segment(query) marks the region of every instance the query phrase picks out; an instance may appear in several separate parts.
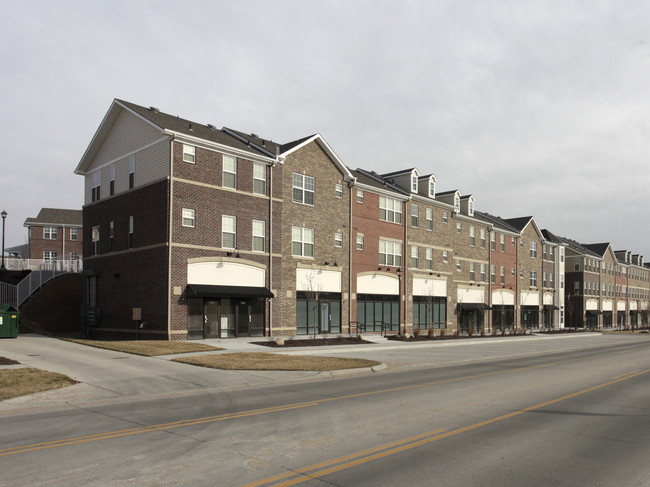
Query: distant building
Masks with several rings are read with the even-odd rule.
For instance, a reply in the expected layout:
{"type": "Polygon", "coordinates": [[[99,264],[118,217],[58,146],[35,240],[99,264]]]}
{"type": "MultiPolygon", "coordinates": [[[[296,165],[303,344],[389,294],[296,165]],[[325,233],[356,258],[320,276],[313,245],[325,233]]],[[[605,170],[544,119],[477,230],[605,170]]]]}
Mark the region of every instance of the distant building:
{"type": "Polygon", "coordinates": [[[82,254],[82,210],[47,208],[42,208],[36,218],[27,218],[24,225],[28,230],[28,249],[27,254],[21,256],[30,260],[30,268],[43,261],[53,261],[58,259],[77,260],[81,258],[82,254]]]}

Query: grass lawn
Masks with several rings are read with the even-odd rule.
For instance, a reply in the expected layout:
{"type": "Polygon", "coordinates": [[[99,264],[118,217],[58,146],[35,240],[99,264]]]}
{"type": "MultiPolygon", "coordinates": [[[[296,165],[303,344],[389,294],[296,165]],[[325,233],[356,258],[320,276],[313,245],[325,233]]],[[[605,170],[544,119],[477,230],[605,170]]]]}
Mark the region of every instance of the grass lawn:
{"type": "Polygon", "coordinates": [[[78,339],[65,339],[68,341],[94,347],[145,356],[152,356],[174,354],[209,351],[223,350],[223,349],[203,344],[187,342],[177,342],[157,340],[117,341],[109,341],[78,339]]]}
{"type": "Polygon", "coordinates": [[[24,395],[60,388],[78,383],[65,375],[33,368],[14,368],[8,369],[0,370],[0,400],[3,400],[24,395]]]}
{"type": "Polygon", "coordinates": [[[205,367],[227,370],[265,370],[288,371],[325,371],[358,368],[377,366],[381,363],[372,360],[329,357],[307,356],[296,356],[273,353],[253,352],[251,353],[233,353],[213,355],[205,355],[176,358],[172,361],[205,367]]]}

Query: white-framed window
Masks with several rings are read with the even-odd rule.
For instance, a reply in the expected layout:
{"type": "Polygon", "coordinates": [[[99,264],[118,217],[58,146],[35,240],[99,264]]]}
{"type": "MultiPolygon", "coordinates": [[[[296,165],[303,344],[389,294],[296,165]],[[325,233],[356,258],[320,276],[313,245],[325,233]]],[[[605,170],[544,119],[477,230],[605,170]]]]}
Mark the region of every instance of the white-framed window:
{"type": "Polygon", "coordinates": [[[447,211],[443,211],[442,214],[442,220],[444,224],[448,223],[448,213],[447,211]]]}
{"type": "Polygon", "coordinates": [[[462,226],[460,222],[457,222],[456,226],[457,234],[461,234],[462,232],[462,226]]]}
{"type": "Polygon", "coordinates": [[[135,176],[135,155],[131,155],[129,159],[129,178],[128,185],[129,189],[133,189],[134,188],[135,176]]]}
{"type": "Polygon", "coordinates": [[[496,282],[496,265],[491,265],[490,268],[490,282],[493,284],[497,283],[496,282]]]}
{"type": "Polygon", "coordinates": [[[57,256],[57,252],[55,251],[44,251],[43,254],[43,260],[46,261],[52,262],[52,261],[56,260],[57,256]]]}
{"type": "Polygon", "coordinates": [[[334,234],[334,245],[339,248],[342,247],[343,241],[343,237],[342,233],[338,233],[338,232],[334,234]]]}
{"type": "Polygon", "coordinates": [[[266,223],[265,221],[253,220],[252,225],[252,250],[256,252],[265,252],[265,245],[266,223]]]}
{"type": "Polygon", "coordinates": [[[309,228],[297,227],[292,227],[292,255],[297,256],[314,257],[314,230],[309,228]]]}
{"type": "Polygon", "coordinates": [[[536,287],[537,285],[537,271],[533,270],[531,270],[530,273],[530,287],[536,287]]]}
{"type": "Polygon", "coordinates": [[[474,216],[474,200],[470,198],[468,202],[468,215],[470,216],[474,216]]]}
{"type": "Polygon", "coordinates": [[[193,146],[187,144],[183,144],[183,161],[185,162],[194,164],[195,162],[195,156],[196,148],[193,146]]]}
{"type": "Polygon", "coordinates": [[[45,226],[47,227],[43,227],[43,238],[45,239],[52,240],[56,240],[58,236],[58,231],[57,227],[51,226],[45,226]]]}
{"type": "Polygon", "coordinates": [[[183,208],[182,211],[182,226],[185,227],[195,227],[195,211],[196,210],[192,209],[183,208]]]}
{"type": "Polygon", "coordinates": [[[266,165],[259,163],[254,163],[253,186],[253,191],[255,194],[264,195],[266,194],[266,165]]]}
{"type": "Polygon", "coordinates": [[[379,239],[379,265],[395,266],[400,267],[402,263],[402,244],[398,242],[394,242],[379,239]]]}
{"type": "Polygon", "coordinates": [[[73,241],[77,241],[78,239],[78,229],[76,228],[71,228],[70,231],[70,240],[73,241]]]}
{"type": "Polygon", "coordinates": [[[111,252],[114,250],[114,242],[115,228],[114,221],[110,221],[109,224],[108,245],[108,251],[111,252]]]}
{"type": "Polygon", "coordinates": [[[456,269],[457,271],[461,271],[462,269],[462,265],[461,260],[457,259],[456,260],[456,269]]]}
{"type": "Polygon", "coordinates": [[[515,246],[515,237],[513,236],[511,236],[511,245],[514,246],[515,246]]]}
{"type": "Polygon", "coordinates": [[[433,249],[431,248],[426,248],[425,255],[426,265],[426,269],[428,270],[432,270],[433,268],[433,249]]]}
{"type": "Polygon", "coordinates": [[[418,268],[419,260],[418,258],[419,254],[419,250],[418,246],[412,246],[411,249],[411,267],[414,268],[418,268]]]}
{"type": "Polygon", "coordinates": [[[500,266],[500,284],[504,285],[505,283],[505,266],[500,266]]]}
{"type": "Polygon", "coordinates": [[[235,157],[227,155],[223,155],[222,176],[222,186],[227,188],[236,189],[237,185],[237,161],[235,157]]]}
{"type": "Polygon", "coordinates": [[[112,195],[111,196],[115,194],[115,164],[111,164],[110,167],[109,172],[110,176],[109,183],[109,195],[112,195]]]}
{"type": "Polygon", "coordinates": [[[533,241],[531,241],[530,244],[530,257],[533,258],[537,258],[537,242],[533,241]]]}
{"type": "Polygon", "coordinates": [[[232,216],[222,215],[222,248],[232,249],[236,249],[236,217],[232,216]]]}
{"type": "Polygon", "coordinates": [[[547,275],[546,271],[543,271],[542,279],[543,287],[546,288],[547,286],[547,275]]]}
{"type": "Polygon", "coordinates": [[[470,240],[470,245],[475,247],[476,243],[475,226],[470,226],[469,230],[470,240]]]}
{"type": "Polygon", "coordinates": [[[496,233],[492,232],[491,234],[490,241],[490,249],[493,251],[497,250],[496,249],[496,233]]]}
{"type": "Polygon", "coordinates": [[[357,235],[356,240],[356,250],[362,251],[364,247],[364,237],[361,235],[357,235]]]}
{"type": "Polygon", "coordinates": [[[417,175],[413,174],[411,176],[411,192],[417,192],[418,190],[418,180],[417,175]]]}
{"type": "Polygon", "coordinates": [[[481,248],[486,248],[486,229],[482,228],[480,230],[480,242],[481,248]]]}
{"type": "Polygon", "coordinates": [[[357,195],[356,199],[357,203],[362,204],[364,203],[364,191],[360,189],[357,189],[356,193],[357,195]]]}
{"type": "Polygon", "coordinates": [[[129,216],[129,225],[128,240],[127,244],[128,248],[132,248],[133,244],[134,226],[134,216],[129,216]]]}
{"type": "Polygon", "coordinates": [[[480,278],[481,282],[486,282],[486,265],[485,263],[481,263],[480,266],[480,278]]]}
{"type": "Polygon", "coordinates": [[[516,276],[516,271],[515,267],[511,267],[511,277],[515,278],[514,277],[516,276]]]}
{"type": "Polygon", "coordinates": [[[411,223],[413,227],[417,228],[419,223],[419,209],[418,205],[412,204],[411,207],[411,223]]]}
{"type": "Polygon", "coordinates": [[[293,187],[292,198],[294,202],[313,206],[315,198],[315,178],[301,174],[293,173],[292,183],[293,187]]]}
{"type": "Polygon", "coordinates": [[[475,281],[476,279],[475,264],[474,262],[470,262],[469,269],[469,277],[470,281],[475,281]]]}
{"type": "Polygon", "coordinates": [[[448,252],[447,250],[443,250],[442,253],[443,261],[444,263],[448,263],[448,252]]]}
{"type": "Polygon", "coordinates": [[[519,275],[520,279],[523,279],[524,277],[524,272],[523,267],[520,267],[519,271],[519,275]]]}
{"type": "Polygon", "coordinates": [[[95,170],[91,175],[91,202],[100,201],[101,179],[101,170],[95,170]]]}
{"type": "Polygon", "coordinates": [[[456,213],[460,212],[460,197],[457,193],[454,197],[454,209],[456,213]]]}
{"type": "Polygon", "coordinates": [[[433,209],[431,208],[426,208],[425,212],[426,214],[426,230],[433,230],[433,209]]]}
{"type": "Polygon", "coordinates": [[[428,193],[429,197],[434,198],[435,198],[435,183],[434,181],[430,179],[428,185],[428,193]]]}
{"type": "Polygon", "coordinates": [[[70,254],[70,258],[72,261],[76,261],[79,260],[79,254],[75,252],[71,252],[70,254]]]}
{"type": "Polygon", "coordinates": [[[343,188],[342,184],[338,183],[336,183],[335,186],[335,197],[340,198],[342,198],[343,194],[343,188]]]}
{"type": "Polygon", "coordinates": [[[91,240],[93,253],[94,255],[98,254],[99,247],[100,233],[100,225],[96,225],[91,227],[91,240]]]}
{"type": "Polygon", "coordinates": [[[501,252],[505,252],[505,236],[504,234],[500,234],[500,250],[501,252]]]}
{"type": "Polygon", "coordinates": [[[380,208],[379,219],[384,221],[401,224],[402,222],[402,203],[396,199],[390,198],[384,196],[380,196],[380,208]]]}

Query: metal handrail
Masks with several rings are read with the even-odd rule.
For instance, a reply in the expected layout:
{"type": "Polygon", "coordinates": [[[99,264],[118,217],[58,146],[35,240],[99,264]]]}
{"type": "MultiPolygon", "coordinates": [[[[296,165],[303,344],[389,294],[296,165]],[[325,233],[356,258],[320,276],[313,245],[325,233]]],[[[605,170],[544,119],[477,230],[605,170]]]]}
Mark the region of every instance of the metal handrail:
{"type": "Polygon", "coordinates": [[[61,258],[59,259],[45,261],[16,285],[12,285],[7,283],[0,283],[0,298],[1,304],[8,304],[17,309],[37,290],[45,283],[61,275],[69,273],[80,273],[83,269],[83,263],[81,259],[67,259],[61,258]]]}

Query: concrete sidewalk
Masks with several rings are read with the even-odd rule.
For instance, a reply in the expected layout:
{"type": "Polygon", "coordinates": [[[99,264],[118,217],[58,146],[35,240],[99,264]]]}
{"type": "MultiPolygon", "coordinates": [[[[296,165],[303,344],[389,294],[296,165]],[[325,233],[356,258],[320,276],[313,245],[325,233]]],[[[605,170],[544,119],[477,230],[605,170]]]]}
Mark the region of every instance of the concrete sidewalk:
{"type": "Polygon", "coordinates": [[[372,344],[311,347],[268,347],[253,344],[269,339],[263,338],[210,339],[197,342],[226,349],[219,351],[146,357],[91,347],[39,335],[27,335],[16,338],[0,340],[0,356],[15,360],[26,366],[65,374],[80,383],[66,388],[0,401],[0,411],[23,410],[34,408],[86,404],[91,402],[180,393],[203,389],[224,390],[330,377],[334,375],[367,374],[370,369],[355,369],[335,372],[235,371],[218,370],[177,363],[170,360],[180,356],[245,352],[266,352],[296,355],[351,355],[390,363],[393,353],[399,353],[399,358],[391,365],[416,367],[428,365],[421,361],[421,353],[438,356],[439,364],[458,362],[468,350],[484,350],[505,347],[506,351],[497,353],[517,355],[511,348],[517,348],[512,342],[522,345],[546,343],[545,348],[553,348],[549,341],[565,338],[577,338],[581,335],[593,337],[598,334],[575,334],[552,336],[501,337],[435,341],[418,343],[394,341],[375,335],[365,337],[372,344]],[[489,344],[501,347],[485,347],[489,344]]]}

